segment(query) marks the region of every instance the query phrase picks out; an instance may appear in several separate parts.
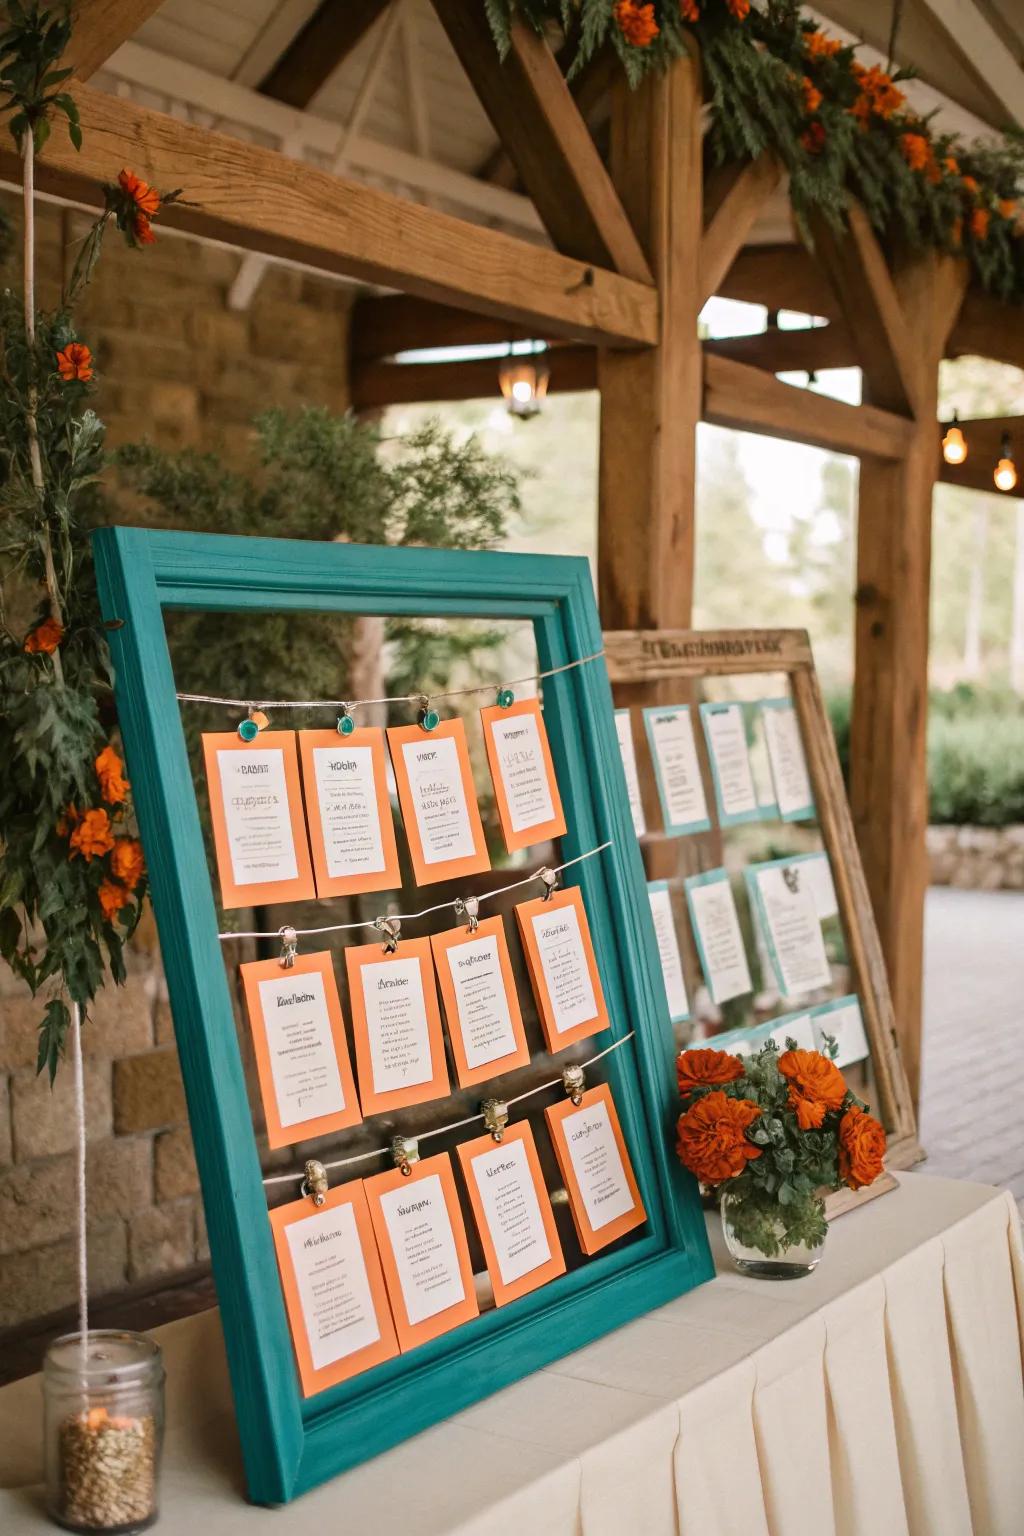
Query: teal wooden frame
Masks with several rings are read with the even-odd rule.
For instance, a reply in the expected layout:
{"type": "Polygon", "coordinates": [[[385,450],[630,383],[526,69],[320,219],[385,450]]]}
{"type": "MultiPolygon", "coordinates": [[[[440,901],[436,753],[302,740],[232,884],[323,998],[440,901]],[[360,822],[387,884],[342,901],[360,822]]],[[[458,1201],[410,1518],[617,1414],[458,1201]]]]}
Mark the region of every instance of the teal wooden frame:
{"type": "Polygon", "coordinates": [[[616,1037],[635,1029],[636,1039],[606,1062],[649,1219],[638,1238],[523,1298],[311,1399],[300,1397],[217,927],[215,906],[164,626],[167,608],[231,612],[304,611],[533,621],[541,669],[601,651],[602,637],[586,559],[346,545],[117,528],[96,532],[94,548],[102,611],[110,629],[119,717],[149,874],[197,1158],[250,1497],[258,1503],[282,1503],[712,1276],[713,1269],[697,1189],[670,1152],[676,1106],[671,1032],[652,923],[636,919],[648,911],[643,864],[633,833],[603,660],[549,678],[544,689],[553,755],[570,827],[562,844],[567,859],[611,838],[612,848],[578,866],[616,1037]]]}

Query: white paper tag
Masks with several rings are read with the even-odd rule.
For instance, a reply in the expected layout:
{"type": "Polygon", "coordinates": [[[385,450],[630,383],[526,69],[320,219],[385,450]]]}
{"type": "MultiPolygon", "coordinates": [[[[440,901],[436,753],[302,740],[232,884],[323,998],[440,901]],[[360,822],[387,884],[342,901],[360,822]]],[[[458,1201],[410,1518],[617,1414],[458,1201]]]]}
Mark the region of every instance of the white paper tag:
{"type": "Polygon", "coordinates": [[[787,1039],[794,1039],[799,1050],[814,1051],[818,1049],[810,1013],[789,1018],[770,1031],[767,1037],[775,1041],[781,1054],[787,1050],[787,1039]]]}
{"type": "Polygon", "coordinates": [[[709,818],[695,741],[692,719],[689,707],[675,709],[651,710],[647,714],[667,826],[674,828],[706,823],[709,818]]]}
{"type": "Polygon", "coordinates": [[[234,882],[238,886],[293,880],[299,876],[290,815],[283,749],[262,748],[249,751],[217,750],[227,839],[234,882]]]}
{"type": "Polygon", "coordinates": [[[507,801],[511,829],[516,834],[551,821],[555,816],[537,720],[534,715],[525,713],[508,717],[496,716],[490,723],[500,773],[507,801]]]}
{"type": "Polygon", "coordinates": [[[728,878],[687,888],[690,904],[701,948],[706,980],[713,1002],[718,1005],[734,997],[750,993],[753,988],[733,893],[728,878]]]}
{"type": "Polygon", "coordinates": [[[590,1226],[596,1231],[634,1209],[634,1204],[606,1105],[599,1100],[566,1116],[562,1123],[562,1128],[590,1226]]]}
{"type": "Polygon", "coordinates": [[[410,1324],[415,1325],[464,1301],[465,1293],[451,1220],[440,1177],[434,1174],[404,1184],[382,1195],[380,1202],[410,1324]]]}
{"type": "Polygon", "coordinates": [[[824,921],[838,914],[838,901],[828,855],[824,852],[819,855],[813,856],[801,861],[802,878],[806,880],[820,921],[824,921]]]}
{"type": "Polygon", "coordinates": [[[467,1066],[472,1070],[511,1054],[517,1049],[497,934],[474,938],[448,948],[446,955],[453,985],[467,1066]]]}
{"type": "Polygon", "coordinates": [[[646,822],[642,803],[632,730],[630,710],[615,710],[615,725],[626,781],[629,806],[635,834],[638,838],[646,833],[646,822]]]}
{"type": "Polygon", "coordinates": [[[579,914],[575,907],[566,905],[535,915],[532,919],[535,940],[550,1000],[553,1026],[558,1034],[573,1029],[595,1018],[599,1012],[580,931],[579,914]]]}
{"type": "Polygon", "coordinates": [[[338,747],[315,748],[312,753],[318,805],[323,834],[327,872],[332,879],[382,872],[386,866],[374,776],[372,749],[366,746],[349,747],[340,736],[338,747]]]}
{"type": "Polygon", "coordinates": [[[801,811],[810,812],[812,804],[812,792],[800,732],[799,721],[792,706],[786,708],[769,707],[761,710],[776,799],[780,815],[785,818],[801,811]]]}
{"type": "Polygon", "coordinates": [[[831,984],[831,975],[820,922],[812,895],[802,876],[803,863],[795,865],[756,870],[755,875],[779,983],[784,995],[797,996],[831,984]]]}
{"type": "Polygon", "coordinates": [[[494,1250],[502,1283],[508,1285],[549,1261],[551,1254],[537,1193],[523,1140],[514,1140],[494,1147],[471,1159],[471,1165],[494,1250]]]}
{"type": "Polygon", "coordinates": [[[688,1017],[689,1007],[678,940],[669,892],[665,889],[648,889],[649,900],[669,1006],[670,1018],[673,1022],[678,1022],[688,1017]]]}
{"type": "Polygon", "coordinates": [[[283,971],[280,977],[259,981],[258,989],[279,1120],[283,1128],[342,1111],[346,1108],[322,975],[314,972],[299,974],[283,971]]]}
{"type": "Polygon", "coordinates": [[[420,961],[416,959],[366,963],[360,968],[373,1079],[373,1092],[382,1094],[431,1081],[434,1075],[420,961]]]}
{"type": "Polygon", "coordinates": [[[738,704],[706,710],[703,717],[709,746],[715,767],[720,801],[720,809],[723,816],[744,816],[757,811],[758,801],[751,768],[742,710],[738,704]]]}
{"type": "Polygon", "coordinates": [[[824,1034],[828,1033],[836,1039],[839,1051],[834,1063],[840,1069],[865,1059],[870,1052],[859,1002],[855,997],[831,1009],[813,1013],[812,1017],[816,1046],[820,1050],[824,1050],[824,1034]]]}
{"type": "Polygon", "coordinates": [[[404,743],[403,750],[411,797],[422,847],[423,862],[428,865],[471,857],[476,851],[466,801],[466,793],[456,741],[450,737],[432,737],[426,734],[423,739],[404,743]]]}
{"type": "Polygon", "coordinates": [[[285,1228],[314,1369],[319,1370],[372,1344],[381,1337],[353,1206],[345,1204],[294,1222],[285,1228]]]}

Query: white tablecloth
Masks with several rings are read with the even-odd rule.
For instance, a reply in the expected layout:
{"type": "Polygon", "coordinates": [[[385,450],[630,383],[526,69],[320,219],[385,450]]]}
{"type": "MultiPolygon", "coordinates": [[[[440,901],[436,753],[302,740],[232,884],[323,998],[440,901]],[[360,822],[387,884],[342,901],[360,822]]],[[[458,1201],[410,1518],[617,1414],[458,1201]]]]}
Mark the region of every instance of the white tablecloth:
{"type": "MultiPolygon", "coordinates": [[[[525,1536],[906,1536],[1021,1536],[1024,1531],[1024,1383],[1021,1352],[1024,1269],[1017,1212],[1009,1197],[987,1187],[901,1174],[899,1189],[837,1220],[817,1274],[785,1285],[744,1279],[720,1257],[718,1278],[276,1512],[255,1511],[243,1502],[241,1469],[218,1320],[214,1311],[160,1329],[170,1380],[161,1536],[250,1536],[256,1525],[279,1536],[318,1531],[377,1536],[490,1536],[509,1529],[525,1536]]],[[[39,1531],[39,1382],[33,1378],[0,1391],[0,1530],[10,1536],[39,1531]]]]}

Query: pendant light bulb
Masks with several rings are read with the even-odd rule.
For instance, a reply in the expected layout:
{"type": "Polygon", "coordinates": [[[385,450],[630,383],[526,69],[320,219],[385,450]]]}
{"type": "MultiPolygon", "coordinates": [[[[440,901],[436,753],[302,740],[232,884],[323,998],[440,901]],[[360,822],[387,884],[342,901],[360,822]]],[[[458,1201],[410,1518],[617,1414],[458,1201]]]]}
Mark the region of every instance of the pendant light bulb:
{"type": "Polygon", "coordinates": [[[1013,457],[1011,441],[1009,434],[1003,434],[1001,449],[1001,456],[993,475],[994,483],[997,489],[1003,492],[1010,492],[1017,486],[1018,477],[1013,457]]]}
{"type": "Polygon", "coordinates": [[[959,425],[957,412],[953,411],[952,421],[943,438],[942,443],[943,456],[946,463],[952,465],[960,465],[965,461],[968,455],[968,445],[962,430],[959,425]]]}

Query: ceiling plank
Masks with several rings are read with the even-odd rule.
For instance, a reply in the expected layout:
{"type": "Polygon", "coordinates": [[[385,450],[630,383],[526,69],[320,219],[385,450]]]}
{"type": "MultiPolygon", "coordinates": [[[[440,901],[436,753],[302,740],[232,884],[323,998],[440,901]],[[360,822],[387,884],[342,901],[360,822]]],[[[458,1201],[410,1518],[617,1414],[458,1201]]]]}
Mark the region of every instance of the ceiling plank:
{"type": "Polygon", "coordinates": [[[947,357],[974,355],[1024,369],[1024,327],[1019,306],[1009,305],[986,293],[975,290],[967,294],[946,348],[947,357]]]}
{"type": "Polygon", "coordinates": [[[973,0],[922,0],[938,30],[976,84],[994,98],[1003,119],[998,125],[1004,128],[1024,127],[1024,72],[1003,39],[973,0]]]}
{"type": "Polygon", "coordinates": [[[741,250],[762,208],[779,183],[782,170],[774,155],[766,153],[745,165],[723,167],[705,179],[704,219],[705,223],[700,256],[702,301],[716,294],[741,250]]]}
{"type": "Polygon", "coordinates": [[[298,108],[306,107],[342,62],[353,50],[387,7],[389,0],[322,0],[320,5],[272,68],[258,84],[258,89],[264,94],[298,108]]]}
{"type": "MultiPolygon", "coordinates": [[[[186,232],[383,286],[505,317],[530,326],[538,335],[557,334],[615,345],[652,345],[658,335],[658,298],[655,289],[553,252],[304,165],[297,175],[295,163],[276,152],[221,135],[82,85],[73,88],[84,130],[84,147],[78,155],[62,136],[54,135],[38,167],[39,191],[94,207],[102,205],[102,186],[110,177],[110,166],[131,163],[146,180],[160,188],[184,186],[188,202],[166,208],[160,219],[186,232]]],[[[0,177],[16,184],[21,165],[13,148],[0,150],[0,177]]]]}
{"type": "Polygon", "coordinates": [[[523,186],[533,199],[557,250],[646,283],[651,281],[650,269],[636,235],[548,43],[523,22],[513,24],[509,52],[503,61],[496,51],[483,5],[462,0],[434,0],[435,10],[498,135],[514,161],[523,186]]]}
{"type": "Polygon", "coordinates": [[[81,81],[88,80],[159,8],[163,0],[80,0],[74,10],[74,26],[63,64],[74,68],[76,78],[81,81]]]}
{"type": "Polygon", "coordinates": [[[534,332],[525,327],[448,305],[432,303],[404,294],[377,297],[366,295],[353,306],[350,329],[350,354],[355,364],[392,357],[399,352],[444,347],[500,344],[514,340],[537,339],[534,332]]]}

